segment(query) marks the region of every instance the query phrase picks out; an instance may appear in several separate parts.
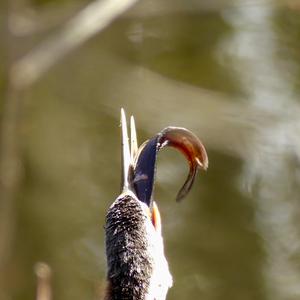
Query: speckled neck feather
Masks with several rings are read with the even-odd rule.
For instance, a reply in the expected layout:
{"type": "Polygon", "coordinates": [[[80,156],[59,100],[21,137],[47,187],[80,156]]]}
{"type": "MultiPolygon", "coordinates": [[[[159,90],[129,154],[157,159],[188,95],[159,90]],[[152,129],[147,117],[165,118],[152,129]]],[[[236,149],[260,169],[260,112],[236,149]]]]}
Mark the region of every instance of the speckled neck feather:
{"type": "Polygon", "coordinates": [[[140,202],[129,195],[123,197],[116,200],[109,210],[106,219],[106,250],[108,269],[108,287],[106,300],[145,300],[149,289],[151,275],[153,271],[153,261],[149,254],[148,247],[146,227],[146,221],[147,217],[144,212],[140,202]]]}

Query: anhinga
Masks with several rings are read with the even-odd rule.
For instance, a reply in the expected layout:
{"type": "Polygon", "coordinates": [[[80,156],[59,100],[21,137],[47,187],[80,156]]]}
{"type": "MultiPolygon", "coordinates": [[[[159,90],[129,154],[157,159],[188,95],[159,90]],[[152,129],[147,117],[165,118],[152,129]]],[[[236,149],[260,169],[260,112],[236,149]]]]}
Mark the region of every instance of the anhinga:
{"type": "Polygon", "coordinates": [[[155,175],[157,152],[165,146],[173,146],[182,152],[188,160],[190,169],[187,179],[177,195],[177,201],[181,200],[190,190],[195,178],[198,169],[208,169],[208,159],[204,146],[194,134],[186,129],[177,127],[167,127],[152,138],[138,147],[134,120],[131,116],[131,133],[129,146],[125,113],[122,108],[121,113],[122,141],[122,160],[123,168],[121,193],[109,208],[106,219],[106,249],[108,272],[107,276],[108,284],[105,300],[165,300],[168,289],[172,286],[172,278],[164,252],[160,215],[157,205],[152,198],[155,175]]]}

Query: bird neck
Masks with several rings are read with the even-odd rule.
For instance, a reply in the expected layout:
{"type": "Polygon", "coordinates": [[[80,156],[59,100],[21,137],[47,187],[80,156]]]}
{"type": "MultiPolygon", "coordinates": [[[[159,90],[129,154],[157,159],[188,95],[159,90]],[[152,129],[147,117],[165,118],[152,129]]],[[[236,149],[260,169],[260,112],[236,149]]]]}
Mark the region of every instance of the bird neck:
{"type": "Polygon", "coordinates": [[[124,197],[118,198],[109,209],[106,219],[106,251],[108,272],[107,273],[108,286],[105,300],[165,300],[168,289],[172,286],[172,277],[169,271],[168,263],[164,254],[163,240],[160,232],[155,229],[149,216],[146,211],[146,205],[130,195],[124,197]]]}
{"type": "Polygon", "coordinates": [[[129,196],[116,200],[109,210],[106,219],[106,246],[107,264],[108,270],[107,274],[108,284],[106,296],[105,300],[126,300],[133,299],[146,300],[149,290],[150,282],[153,271],[153,259],[150,254],[149,249],[148,233],[146,228],[147,216],[144,212],[140,203],[135,199],[129,196]]]}

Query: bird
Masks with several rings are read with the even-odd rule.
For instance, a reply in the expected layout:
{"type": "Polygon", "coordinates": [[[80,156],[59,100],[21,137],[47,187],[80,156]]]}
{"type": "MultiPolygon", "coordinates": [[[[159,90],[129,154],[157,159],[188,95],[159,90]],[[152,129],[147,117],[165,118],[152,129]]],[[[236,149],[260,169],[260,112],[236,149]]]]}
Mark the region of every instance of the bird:
{"type": "Polygon", "coordinates": [[[153,198],[157,157],[159,151],[168,146],[177,149],[183,153],[189,164],[189,173],[183,185],[177,195],[176,200],[181,201],[190,190],[199,169],[206,170],[208,166],[208,157],[204,146],[197,136],[187,129],[180,127],[167,127],[138,147],[138,144],[134,116],[130,117],[130,143],[129,143],[127,123],[125,112],[122,107],[121,112],[122,150],[122,170],[121,191],[119,195],[109,208],[106,216],[105,233],[105,244],[107,263],[107,285],[104,300],[165,300],[169,289],[173,283],[172,277],[164,251],[161,218],[157,203],[153,198]]]}

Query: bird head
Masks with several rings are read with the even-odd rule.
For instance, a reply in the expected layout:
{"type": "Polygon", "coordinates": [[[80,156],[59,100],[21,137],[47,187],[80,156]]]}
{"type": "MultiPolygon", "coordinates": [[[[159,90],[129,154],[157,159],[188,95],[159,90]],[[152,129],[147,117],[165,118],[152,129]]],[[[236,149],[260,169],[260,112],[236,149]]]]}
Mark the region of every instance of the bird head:
{"type": "Polygon", "coordinates": [[[164,252],[161,224],[161,219],[158,207],[153,198],[157,156],[159,151],[167,146],[174,147],[184,154],[189,164],[189,172],[186,180],[177,195],[177,201],[182,200],[191,189],[198,170],[202,169],[206,170],[208,166],[208,158],[204,147],[200,140],[191,132],[185,128],[175,127],[167,127],[138,147],[134,118],[130,118],[130,144],[129,142],[125,112],[122,108],[121,113],[122,143],[122,174],[121,193],[109,208],[106,219],[106,250],[108,270],[108,286],[106,300],[136,299],[143,300],[165,300],[168,289],[172,286],[172,278],[164,252]]]}

